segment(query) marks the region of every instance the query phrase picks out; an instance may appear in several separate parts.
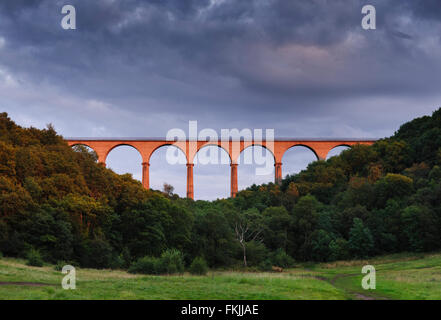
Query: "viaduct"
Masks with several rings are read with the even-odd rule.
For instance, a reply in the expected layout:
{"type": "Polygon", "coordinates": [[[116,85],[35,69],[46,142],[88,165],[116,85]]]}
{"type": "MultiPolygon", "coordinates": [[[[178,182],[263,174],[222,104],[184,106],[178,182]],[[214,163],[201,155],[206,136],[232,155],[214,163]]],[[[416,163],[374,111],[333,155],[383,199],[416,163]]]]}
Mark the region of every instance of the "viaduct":
{"type": "Polygon", "coordinates": [[[271,152],[274,158],[275,174],[275,182],[278,183],[282,180],[282,159],[285,152],[289,149],[296,146],[302,146],[308,148],[314,153],[318,160],[325,160],[329,152],[334,148],[341,146],[351,147],[357,144],[372,145],[376,140],[350,139],[333,140],[321,139],[310,139],[306,140],[298,139],[276,139],[270,142],[265,141],[243,140],[233,140],[225,141],[221,140],[215,141],[198,140],[170,141],[164,139],[150,138],[131,139],[91,138],[68,138],[67,142],[70,146],[83,145],[88,147],[94,150],[98,157],[98,162],[105,165],[108,154],[115,148],[119,146],[130,146],[136,149],[140,154],[142,158],[142,183],[145,189],[149,188],[149,164],[152,154],[159,148],[172,145],[180,149],[185,155],[187,163],[187,198],[194,199],[193,178],[194,159],[198,151],[207,146],[217,146],[223,149],[228,153],[230,160],[231,172],[230,176],[231,180],[231,197],[235,197],[238,191],[238,184],[237,169],[239,157],[242,151],[251,146],[262,146],[271,152]]]}

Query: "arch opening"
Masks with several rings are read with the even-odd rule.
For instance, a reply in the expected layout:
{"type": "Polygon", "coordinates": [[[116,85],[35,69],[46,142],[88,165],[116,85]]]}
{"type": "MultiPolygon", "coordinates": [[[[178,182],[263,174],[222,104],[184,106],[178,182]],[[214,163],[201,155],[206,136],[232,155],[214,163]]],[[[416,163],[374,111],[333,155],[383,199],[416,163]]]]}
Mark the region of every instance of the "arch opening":
{"type": "Polygon", "coordinates": [[[303,170],[305,170],[309,164],[317,160],[318,158],[315,152],[310,148],[306,146],[300,145],[296,145],[286,150],[282,158],[282,172],[284,178],[288,175],[296,174],[303,170]]]}
{"type": "Polygon", "coordinates": [[[340,153],[351,148],[350,146],[346,145],[339,145],[330,150],[326,158],[326,159],[330,159],[332,157],[340,155],[340,153]]]}
{"type": "Polygon", "coordinates": [[[217,145],[205,145],[199,149],[194,158],[194,194],[195,200],[214,200],[220,198],[226,198],[230,196],[230,156],[223,148],[217,145]]]}
{"type": "Polygon", "coordinates": [[[275,158],[272,152],[263,146],[259,145],[251,145],[242,150],[238,158],[238,187],[239,191],[244,189],[254,184],[262,184],[272,182],[274,182],[274,170],[275,158]]]}
{"type": "Polygon", "coordinates": [[[164,145],[154,150],[150,156],[149,165],[149,176],[150,188],[152,189],[164,191],[164,184],[167,184],[173,187],[172,193],[180,196],[181,197],[186,197],[186,157],[183,151],[179,148],[173,145],[164,145]]]}
{"type": "Polygon", "coordinates": [[[115,172],[119,174],[131,174],[133,178],[137,180],[142,181],[142,157],[138,150],[134,147],[129,145],[118,145],[111,149],[107,155],[106,160],[106,166],[111,169],[115,172]]]}

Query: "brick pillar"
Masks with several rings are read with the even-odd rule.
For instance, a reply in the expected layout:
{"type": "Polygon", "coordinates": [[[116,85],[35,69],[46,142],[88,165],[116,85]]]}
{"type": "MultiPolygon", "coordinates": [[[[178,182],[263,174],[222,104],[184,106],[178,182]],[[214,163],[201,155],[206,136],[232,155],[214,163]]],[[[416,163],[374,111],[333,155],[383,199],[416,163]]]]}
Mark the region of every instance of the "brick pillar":
{"type": "Polygon", "coordinates": [[[149,189],[149,163],[147,162],[143,162],[142,165],[142,184],[145,189],[149,189]]]}
{"type": "Polygon", "coordinates": [[[95,152],[97,155],[98,159],[98,163],[105,167],[106,167],[106,157],[107,157],[105,152],[96,152],[95,150],[95,152]]]}
{"type": "Polygon", "coordinates": [[[187,163],[187,198],[194,199],[194,195],[193,180],[193,170],[194,164],[187,163]]]}
{"type": "Polygon", "coordinates": [[[231,174],[230,176],[231,180],[231,184],[230,188],[231,192],[231,197],[235,197],[238,191],[238,183],[237,168],[238,164],[234,163],[232,163],[230,164],[231,168],[231,174]]]}
{"type": "Polygon", "coordinates": [[[275,183],[280,185],[282,180],[282,164],[281,162],[277,162],[274,164],[275,168],[275,183]]]}

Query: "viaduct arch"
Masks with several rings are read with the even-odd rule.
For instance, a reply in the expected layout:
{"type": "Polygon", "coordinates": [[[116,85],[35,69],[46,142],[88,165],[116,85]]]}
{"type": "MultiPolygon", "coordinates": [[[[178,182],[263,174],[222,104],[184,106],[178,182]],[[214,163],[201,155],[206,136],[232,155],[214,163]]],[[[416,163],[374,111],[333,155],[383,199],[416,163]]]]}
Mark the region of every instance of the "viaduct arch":
{"type": "Polygon", "coordinates": [[[207,146],[217,146],[225,150],[229,154],[231,171],[230,177],[231,181],[231,197],[235,197],[238,191],[238,184],[237,169],[239,156],[247,147],[256,146],[262,146],[271,152],[274,157],[275,175],[275,183],[279,183],[282,179],[282,159],[285,152],[289,149],[296,146],[302,146],[308,148],[314,153],[318,160],[325,160],[329,152],[334,148],[340,146],[344,146],[351,147],[358,144],[363,145],[372,145],[376,140],[352,139],[342,139],[338,140],[326,139],[311,139],[307,140],[299,139],[276,139],[273,141],[235,140],[230,139],[229,141],[221,140],[216,141],[208,140],[198,140],[170,141],[163,139],[150,138],[130,139],[90,138],[68,138],[67,142],[69,146],[84,145],[94,150],[98,157],[98,162],[105,165],[108,154],[115,148],[122,145],[131,146],[139,152],[142,158],[142,183],[145,189],[149,189],[149,162],[152,154],[158,149],[163,146],[172,145],[178,148],[184,153],[187,163],[187,197],[193,199],[194,197],[193,180],[193,174],[194,160],[198,151],[207,146]]]}

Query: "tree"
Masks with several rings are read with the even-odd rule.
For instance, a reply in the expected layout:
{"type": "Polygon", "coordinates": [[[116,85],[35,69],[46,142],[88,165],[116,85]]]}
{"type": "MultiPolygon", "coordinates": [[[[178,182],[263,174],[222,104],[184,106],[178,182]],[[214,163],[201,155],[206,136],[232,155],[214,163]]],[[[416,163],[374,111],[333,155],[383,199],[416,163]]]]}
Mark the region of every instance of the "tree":
{"type": "Polygon", "coordinates": [[[373,249],[374,245],[374,241],[369,228],[365,227],[362,220],[358,218],[353,218],[353,226],[350,231],[349,244],[349,248],[352,255],[359,258],[363,258],[368,257],[371,253],[373,249]]]}
{"type": "Polygon", "coordinates": [[[321,203],[317,201],[315,197],[308,195],[299,199],[298,203],[294,206],[293,211],[292,222],[290,226],[289,236],[292,247],[288,250],[288,254],[297,259],[306,260],[310,259],[311,247],[311,236],[318,224],[319,220],[319,216],[318,211],[321,203]]]}
{"type": "Polygon", "coordinates": [[[327,231],[321,229],[314,231],[311,237],[311,256],[314,261],[321,261],[321,262],[329,260],[331,254],[330,243],[332,240],[332,238],[327,231]]]}
{"type": "Polygon", "coordinates": [[[329,260],[333,261],[338,260],[340,260],[349,259],[350,255],[349,250],[348,241],[342,238],[338,238],[334,240],[333,240],[329,243],[329,247],[330,253],[329,260]]]}
{"type": "Polygon", "coordinates": [[[383,208],[385,205],[388,199],[397,198],[403,198],[408,196],[412,194],[413,190],[413,180],[410,178],[400,174],[395,174],[389,173],[383,178],[379,180],[375,183],[375,196],[378,208],[383,208]]]}
{"type": "Polygon", "coordinates": [[[164,183],[163,186],[163,192],[166,196],[171,197],[173,196],[174,188],[173,186],[167,183],[164,183]]]}
{"type": "Polygon", "coordinates": [[[234,236],[233,230],[229,224],[228,217],[225,213],[212,207],[210,207],[195,213],[195,221],[191,236],[192,238],[191,245],[187,250],[192,258],[194,257],[201,256],[205,258],[210,267],[213,267],[229,265],[232,261],[235,249],[234,236]]]}
{"type": "Polygon", "coordinates": [[[244,267],[247,267],[247,245],[249,242],[260,243],[263,241],[262,234],[263,228],[263,224],[262,217],[256,209],[250,209],[243,212],[238,213],[235,219],[234,224],[234,228],[236,240],[238,241],[242,249],[244,267]]]}
{"type": "Polygon", "coordinates": [[[342,210],[343,209],[336,210],[333,214],[334,224],[336,229],[344,238],[348,239],[349,237],[350,230],[353,225],[354,218],[358,218],[364,221],[368,217],[370,213],[365,207],[360,205],[357,205],[353,207],[348,207],[342,210]]]}
{"type": "Polygon", "coordinates": [[[286,251],[287,247],[288,239],[288,231],[292,218],[284,207],[280,206],[281,207],[269,207],[264,210],[262,214],[263,218],[264,230],[263,229],[264,242],[268,249],[275,250],[281,248],[286,251]]]}
{"type": "Polygon", "coordinates": [[[439,218],[431,210],[426,207],[413,205],[404,209],[401,216],[402,220],[404,233],[406,235],[411,251],[428,251],[437,249],[441,240],[441,236],[439,218]]]}

